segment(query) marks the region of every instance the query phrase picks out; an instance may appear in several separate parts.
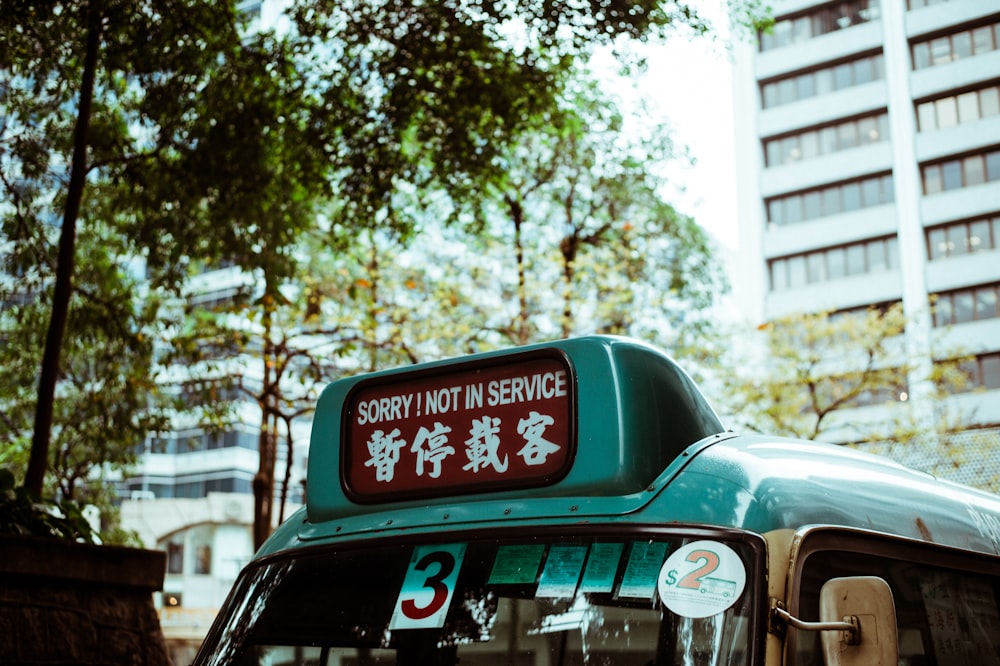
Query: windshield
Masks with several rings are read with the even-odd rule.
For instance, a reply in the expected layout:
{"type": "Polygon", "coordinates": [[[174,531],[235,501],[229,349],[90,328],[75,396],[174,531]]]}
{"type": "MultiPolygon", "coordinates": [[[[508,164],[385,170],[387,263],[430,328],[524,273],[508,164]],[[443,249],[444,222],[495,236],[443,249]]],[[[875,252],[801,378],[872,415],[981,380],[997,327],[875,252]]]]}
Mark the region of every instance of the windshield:
{"type": "Polygon", "coordinates": [[[547,534],[525,537],[432,539],[339,550],[324,550],[291,556],[246,570],[198,658],[200,664],[401,664],[523,665],[636,664],[738,665],[750,663],[753,609],[758,602],[760,548],[753,548],[751,537],[725,541],[712,536],[683,536],[660,531],[570,537],[547,534]]]}

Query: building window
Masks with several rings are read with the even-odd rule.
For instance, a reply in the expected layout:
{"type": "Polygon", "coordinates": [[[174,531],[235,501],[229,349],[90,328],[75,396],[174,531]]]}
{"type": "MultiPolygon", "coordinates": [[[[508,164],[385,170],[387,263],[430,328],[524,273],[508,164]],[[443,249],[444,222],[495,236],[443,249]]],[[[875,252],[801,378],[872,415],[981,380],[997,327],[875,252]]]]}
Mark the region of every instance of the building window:
{"type": "Polygon", "coordinates": [[[970,391],[980,389],[1000,389],[1000,351],[978,355],[962,363],[960,367],[968,379],[968,383],[960,388],[959,391],[970,391]]]}
{"type": "Polygon", "coordinates": [[[184,569],[183,565],[184,555],[184,548],[183,543],[177,542],[168,542],[166,547],[167,557],[167,573],[172,574],[182,574],[184,569]]]}
{"type": "Polygon", "coordinates": [[[850,0],[831,3],[811,10],[807,13],[776,20],[770,31],[759,33],[759,49],[765,51],[804,41],[831,32],[847,28],[879,18],[879,0],[850,0]]]}
{"type": "Polygon", "coordinates": [[[228,312],[236,309],[248,299],[248,294],[245,288],[228,288],[213,292],[192,294],[188,296],[188,308],[193,312],[207,311],[214,312],[228,312]]]}
{"type": "Polygon", "coordinates": [[[125,484],[125,489],[124,494],[133,499],[160,499],[171,498],[173,495],[173,486],[160,479],[153,481],[156,477],[142,476],[130,479],[125,484]]]}
{"type": "Polygon", "coordinates": [[[916,105],[918,129],[922,132],[975,122],[981,119],[1000,114],[1000,85],[994,84],[987,87],[933,100],[921,102],[916,105]]]}
{"type": "Polygon", "coordinates": [[[847,149],[887,141],[889,137],[887,112],[883,112],[876,114],[831,125],[813,128],[789,135],[765,140],[764,147],[766,166],[771,167],[796,162],[847,149]]]}
{"type": "Polygon", "coordinates": [[[944,3],[951,0],[907,0],[907,9],[912,10],[935,5],[944,3]]]}
{"type": "Polygon", "coordinates": [[[905,398],[909,393],[909,388],[903,370],[896,368],[886,371],[884,380],[888,385],[873,387],[860,392],[847,404],[851,406],[860,407],[885,404],[895,402],[905,398]]]}
{"type": "Polygon", "coordinates": [[[153,437],[149,439],[151,453],[181,454],[220,448],[233,448],[237,447],[256,451],[259,447],[259,433],[251,433],[240,431],[210,432],[202,432],[197,431],[184,434],[178,433],[168,438],[153,437]]]}
{"type": "Polygon", "coordinates": [[[1000,49],[1000,21],[989,24],[963,30],[947,35],[939,36],[915,42],[911,46],[912,65],[914,70],[918,70],[945,64],[1000,49]]]}
{"type": "Polygon", "coordinates": [[[1000,299],[1000,283],[994,283],[934,294],[932,298],[934,318],[934,326],[940,327],[1000,317],[1000,309],[998,309],[998,299],[1000,299]]]}
{"type": "Polygon", "coordinates": [[[208,478],[204,475],[193,475],[176,478],[173,490],[173,496],[180,498],[199,498],[206,497],[209,492],[219,492],[245,494],[252,494],[252,474],[236,470],[228,470],[213,478],[208,478]]]}
{"type": "Polygon", "coordinates": [[[37,301],[39,294],[33,291],[26,291],[13,289],[11,285],[5,285],[5,289],[0,292],[0,312],[4,312],[29,305],[37,301]]]}
{"type": "Polygon", "coordinates": [[[255,433],[250,433],[239,431],[230,431],[225,433],[225,447],[238,447],[256,451],[259,447],[259,434],[255,433]]]}
{"type": "Polygon", "coordinates": [[[979,358],[979,367],[980,371],[979,376],[981,384],[980,385],[986,388],[1000,388],[1000,354],[992,354],[990,355],[985,355],[979,358]]]}
{"type": "Polygon", "coordinates": [[[881,205],[894,201],[892,174],[883,174],[862,179],[772,198],[765,201],[769,223],[776,225],[785,225],[794,224],[844,212],[881,205]]]}
{"type": "Polygon", "coordinates": [[[200,275],[232,267],[237,265],[235,257],[225,257],[223,258],[205,258],[195,263],[194,268],[195,274],[200,275]]]}
{"type": "Polygon", "coordinates": [[[211,570],[212,550],[210,545],[204,544],[200,544],[195,547],[195,574],[206,575],[211,574],[211,570]]]}
{"type": "Polygon", "coordinates": [[[994,250],[1000,247],[1000,213],[993,216],[958,222],[931,228],[925,231],[928,260],[933,261],[939,259],[971,253],[994,250]]]}
{"type": "Polygon", "coordinates": [[[243,391],[240,386],[240,379],[235,377],[220,377],[222,378],[203,379],[187,381],[177,386],[178,397],[186,406],[200,406],[214,404],[221,402],[231,402],[247,398],[248,394],[243,391]]]}
{"type": "Polygon", "coordinates": [[[829,67],[797,74],[761,83],[762,106],[766,109],[841,90],[884,78],[883,54],[878,53],[829,67]]]}
{"type": "Polygon", "coordinates": [[[902,308],[901,301],[890,301],[880,303],[841,309],[832,312],[828,315],[829,321],[834,322],[846,318],[853,318],[856,320],[867,316],[874,312],[883,317],[894,308],[902,308]]]}
{"type": "Polygon", "coordinates": [[[989,152],[971,155],[959,158],[953,158],[934,163],[923,165],[921,170],[924,192],[927,195],[973,186],[987,182],[1000,181],[1000,149],[996,149],[989,152]]]}
{"type": "Polygon", "coordinates": [[[849,276],[882,272],[900,267],[898,241],[895,236],[891,236],[807,253],[769,260],[769,271],[771,278],[771,291],[781,291],[834,280],[849,276]]]}

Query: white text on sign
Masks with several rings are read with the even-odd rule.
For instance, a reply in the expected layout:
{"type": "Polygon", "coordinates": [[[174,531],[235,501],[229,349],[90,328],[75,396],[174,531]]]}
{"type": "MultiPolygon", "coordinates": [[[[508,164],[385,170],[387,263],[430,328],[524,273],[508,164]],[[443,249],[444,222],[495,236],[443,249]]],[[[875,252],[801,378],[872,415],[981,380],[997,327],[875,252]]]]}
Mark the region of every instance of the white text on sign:
{"type": "Polygon", "coordinates": [[[494,406],[522,403],[563,397],[567,396],[567,379],[565,370],[551,371],[490,381],[485,386],[481,383],[435,389],[370,399],[359,402],[357,406],[357,425],[363,425],[402,420],[414,416],[446,414],[464,409],[482,408],[484,404],[494,406]]]}

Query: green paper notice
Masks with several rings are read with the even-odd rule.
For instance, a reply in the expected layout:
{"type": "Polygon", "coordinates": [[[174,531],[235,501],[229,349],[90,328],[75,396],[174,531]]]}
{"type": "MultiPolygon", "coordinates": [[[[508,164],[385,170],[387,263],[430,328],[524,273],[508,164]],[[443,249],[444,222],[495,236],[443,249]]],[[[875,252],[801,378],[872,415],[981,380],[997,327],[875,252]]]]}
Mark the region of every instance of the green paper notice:
{"type": "Polygon", "coordinates": [[[550,550],[539,583],[535,597],[560,598],[570,598],[574,596],[587,553],[587,547],[580,545],[553,545],[550,550]]]}
{"type": "Polygon", "coordinates": [[[595,543],[591,546],[580,587],[580,592],[593,593],[612,592],[624,544],[620,543],[595,543]]]}
{"type": "Polygon", "coordinates": [[[628,563],[618,593],[619,597],[646,599],[652,598],[655,591],[659,572],[664,562],[668,546],[666,542],[655,542],[633,541],[628,563]]]}
{"type": "Polygon", "coordinates": [[[542,545],[515,545],[499,547],[489,579],[487,584],[529,584],[535,582],[546,546],[542,545]]]}

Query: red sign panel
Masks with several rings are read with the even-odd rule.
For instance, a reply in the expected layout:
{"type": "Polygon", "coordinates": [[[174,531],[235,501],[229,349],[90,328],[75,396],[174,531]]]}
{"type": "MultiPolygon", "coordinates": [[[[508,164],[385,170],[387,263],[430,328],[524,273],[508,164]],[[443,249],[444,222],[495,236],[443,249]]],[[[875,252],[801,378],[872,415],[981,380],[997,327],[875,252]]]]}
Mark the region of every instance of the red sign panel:
{"type": "Polygon", "coordinates": [[[550,352],[522,354],[406,375],[382,377],[359,383],[347,398],[343,417],[342,478],[347,495],[359,502],[388,501],[543,485],[557,481],[568,472],[575,446],[574,382],[568,361],[561,354],[550,352]]]}

